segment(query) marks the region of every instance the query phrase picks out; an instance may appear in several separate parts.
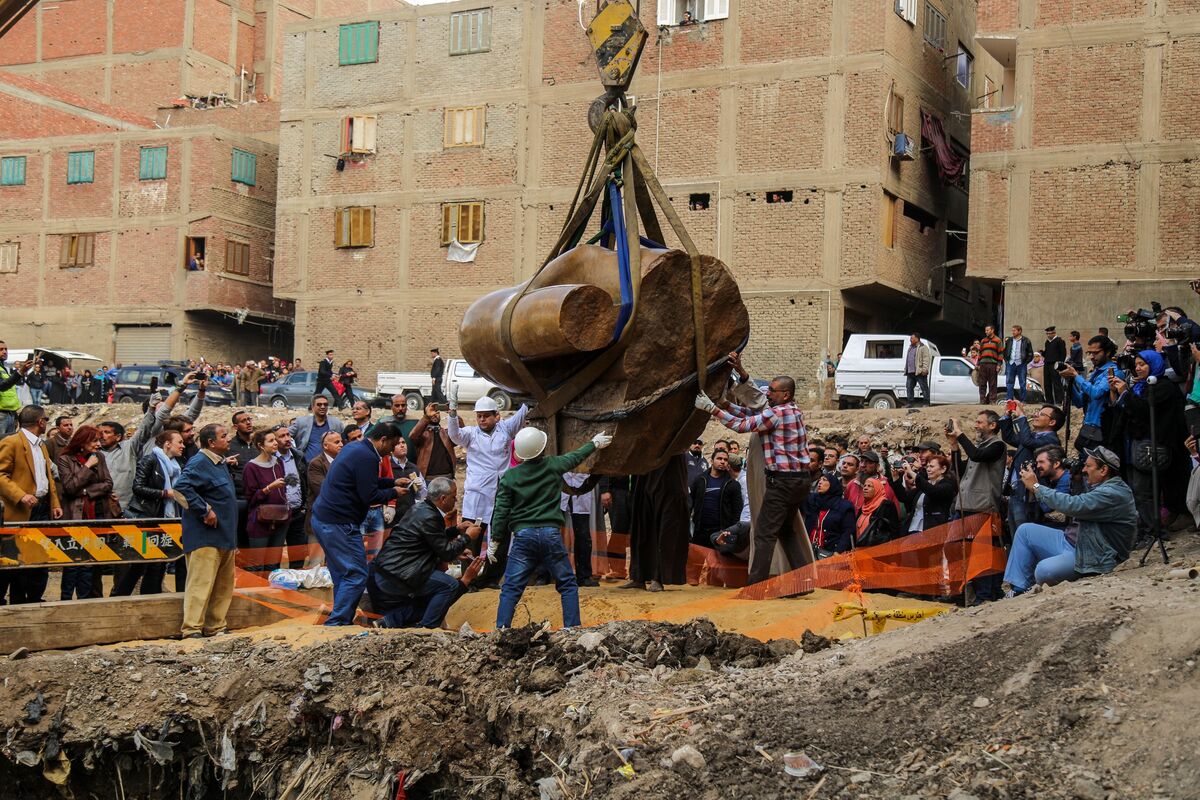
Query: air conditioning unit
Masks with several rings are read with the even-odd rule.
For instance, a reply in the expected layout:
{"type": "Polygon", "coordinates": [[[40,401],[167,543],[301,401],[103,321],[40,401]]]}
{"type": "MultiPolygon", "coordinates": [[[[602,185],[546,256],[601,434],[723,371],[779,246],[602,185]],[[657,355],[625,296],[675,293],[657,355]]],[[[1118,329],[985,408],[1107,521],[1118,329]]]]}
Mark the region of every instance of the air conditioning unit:
{"type": "Polygon", "coordinates": [[[903,133],[896,133],[893,146],[893,156],[903,160],[911,161],[915,159],[915,142],[911,137],[903,133]]]}

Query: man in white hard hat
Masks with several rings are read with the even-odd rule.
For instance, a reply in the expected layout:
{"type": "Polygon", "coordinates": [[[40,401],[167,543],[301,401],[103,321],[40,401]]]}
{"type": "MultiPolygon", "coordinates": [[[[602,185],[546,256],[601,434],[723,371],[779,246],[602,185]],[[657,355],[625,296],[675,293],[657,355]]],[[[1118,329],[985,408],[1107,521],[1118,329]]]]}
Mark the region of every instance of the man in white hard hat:
{"type": "Polygon", "coordinates": [[[581,624],[578,597],[578,585],[561,534],[564,519],[560,503],[563,475],[573,470],[595,451],[611,445],[612,437],[604,433],[597,434],[592,441],[569,453],[559,456],[544,456],[547,434],[535,428],[524,428],[515,437],[515,453],[521,463],[506,472],[500,479],[491,520],[490,541],[487,552],[488,560],[494,563],[498,554],[511,539],[497,614],[496,628],[510,628],[516,607],[531,577],[543,569],[553,576],[561,601],[564,627],[576,627],[581,624]]]}
{"type": "MultiPolygon", "coordinates": [[[[462,493],[462,519],[475,521],[487,531],[487,523],[492,517],[498,481],[508,468],[511,461],[510,450],[513,438],[522,427],[529,408],[524,405],[509,419],[501,420],[496,402],[486,395],[475,402],[476,426],[463,426],[457,412],[457,385],[452,385],[448,396],[449,416],[447,432],[451,441],[466,450],[466,475],[462,493]]],[[[483,584],[494,586],[503,570],[504,556],[501,552],[498,563],[488,568],[483,584]]]]}

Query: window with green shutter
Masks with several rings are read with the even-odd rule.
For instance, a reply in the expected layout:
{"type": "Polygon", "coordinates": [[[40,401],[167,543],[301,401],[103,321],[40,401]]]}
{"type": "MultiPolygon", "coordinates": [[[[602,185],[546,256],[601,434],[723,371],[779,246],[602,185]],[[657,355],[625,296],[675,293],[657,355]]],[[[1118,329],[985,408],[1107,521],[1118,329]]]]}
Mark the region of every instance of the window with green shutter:
{"type": "Polygon", "coordinates": [[[81,151],[68,153],[67,184],[75,184],[92,183],[94,179],[94,151],[81,151]]]}
{"type": "Polygon", "coordinates": [[[491,8],[453,13],[450,19],[450,55],[459,55],[489,51],[491,34],[491,8]]]}
{"type": "Polygon", "coordinates": [[[26,172],[26,156],[13,156],[0,158],[0,185],[11,186],[24,185],[26,172]]]}
{"type": "Polygon", "coordinates": [[[165,145],[160,147],[141,147],[140,152],[140,161],[139,180],[161,180],[167,178],[167,157],[168,149],[165,145]]]}
{"type": "Polygon", "coordinates": [[[256,155],[239,149],[232,149],[232,181],[251,186],[256,186],[256,155]]]}
{"type": "Polygon", "coordinates": [[[370,22],[342,25],[339,29],[339,65],[351,65],[378,62],[379,22],[370,22]]]}

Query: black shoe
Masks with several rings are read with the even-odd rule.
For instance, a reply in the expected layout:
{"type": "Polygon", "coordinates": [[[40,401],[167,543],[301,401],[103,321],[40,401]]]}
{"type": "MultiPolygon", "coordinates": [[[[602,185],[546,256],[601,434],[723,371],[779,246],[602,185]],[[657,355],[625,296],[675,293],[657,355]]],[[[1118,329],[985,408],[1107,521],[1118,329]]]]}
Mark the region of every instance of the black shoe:
{"type": "Polygon", "coordinates": [[[588,578],[579,579],[577,582],[579,587],[599,587],[600,583],[594,578],[590,577],[588,578]]]}

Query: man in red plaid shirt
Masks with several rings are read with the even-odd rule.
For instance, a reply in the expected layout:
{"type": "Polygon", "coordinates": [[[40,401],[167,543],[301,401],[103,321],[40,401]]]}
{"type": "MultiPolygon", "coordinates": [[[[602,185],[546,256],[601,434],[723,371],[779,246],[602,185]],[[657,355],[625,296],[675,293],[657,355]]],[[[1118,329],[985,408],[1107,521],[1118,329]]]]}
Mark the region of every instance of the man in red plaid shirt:
{"type": "Polygon", "coordinates": [[[802,510],[810,488],[812,463],[808,450],[807,435],[802,413],[794,403],[795,383],[791,377],[781,376],[772,380],[767,391],[767,407],[759,414],[740,406],[730,406],[728,411],[719,409],[703,392],[697,396],[695,404],[697,408],[710,414],[728,428],[741,433],[756,432],[760,434],[765,464],[765,490],[759,514],[754,526],[754,557],[749,569],[748,583],[753,584],[767,579],[770,575],[771,560],[778,540],[792,565],[807,563],[808,559],[791,524],[793,514],[802,510]]]}

